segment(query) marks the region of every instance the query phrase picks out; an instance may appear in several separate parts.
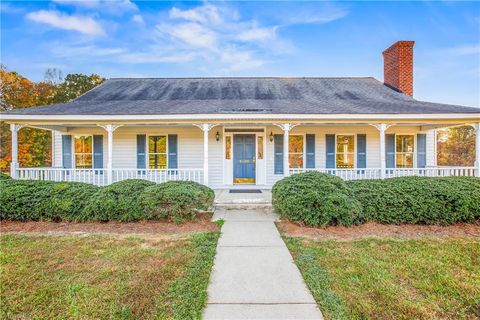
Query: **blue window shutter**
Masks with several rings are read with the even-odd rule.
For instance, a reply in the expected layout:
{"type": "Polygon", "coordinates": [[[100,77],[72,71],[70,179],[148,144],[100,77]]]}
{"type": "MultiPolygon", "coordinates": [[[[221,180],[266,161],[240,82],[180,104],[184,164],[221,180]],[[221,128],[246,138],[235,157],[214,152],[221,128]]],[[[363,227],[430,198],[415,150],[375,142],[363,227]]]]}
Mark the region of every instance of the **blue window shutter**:
{"type": "Polygon", "coordinates": [[[93,138],[93,168],[103,168],[103,136],[101,135],[94,135],[93,138]]]}
{"type": "Polygon", "coordinates": [[[357,168],[366,168],[366,134],[357,134],[357,168]]]}
{"type": "Polygon", "coordinates": [[[63,168],[72,168],[72,136],[70,135],[62,135],[62,158],[63,168]]]}
{"type": "Polygon", "coordinates": [[[395,168],[395,134],[386,134],[385,138],[386,146],[385,150],[386,154],[386,168],[395,168]]]}
{"type": "Polygon", "coordinates": [[[280,134],[275,134],[274,137],[274,174],[283,174],[283,144],[284,136],[280,134]]]}
{"type": "Polygon", "coordinates": [[[425,168],[426,166],[426,134],[417,134],[417,167],[420,168],[425,168]]]}
{"type": "Polygon", "coordinates": [[[177,169],[178,167],[178,157],[177,152],[178,149],[177,144],[178,138],[176,134],[169,134],[168,137],[168,168],[171,169],[177,169]]]}
{"type": "Polygon", "coordinates": [[[146,168],[146,135],[137,135],[137,168],[141,169],[146,168]]]}
{"type": "Polygon", "coordinates": [[[326,168],[335,168],[335,135],[333,134],[326,134],[326,168]]]}
{"type": "Polygon", "coordinates": [[[313,134],[306,134],[306,168],[315,168],[315,135],[313,134]]]}

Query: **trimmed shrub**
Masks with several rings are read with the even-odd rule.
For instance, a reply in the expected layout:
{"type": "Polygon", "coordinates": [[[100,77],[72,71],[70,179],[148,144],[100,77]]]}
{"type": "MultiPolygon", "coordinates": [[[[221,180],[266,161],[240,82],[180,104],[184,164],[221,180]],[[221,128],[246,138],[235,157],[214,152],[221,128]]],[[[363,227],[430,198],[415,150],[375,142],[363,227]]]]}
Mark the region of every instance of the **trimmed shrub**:
{"type": "Polygon", "coordinates": [[[8,180],[12,179],[10,176],[2,172],[0,172],[0,180],[8,180]]]}
{"type": "Polygon", "coordinates": [[[147,218],[145,212],[139,202],[139,198],[146,188],[156,184],[150,181],[138,179],[130,179],[117,182],[99,189],[90,199],[87,205],[78,219],[80,221],[122,221],[122,222],[143,220],[147,218]]]}
{"type": "Polygon", "coordinates": [[[44,181],[24,180],[2,179],[0,183],[0,219],[24,221],[31,220],[60,221],[60,220],[71,221],[75,220],[79,216],[89,199],[99,188],[90,184],[71,182],[60,182],[44,181]]]}
{"type": "Polygon", "coordinates": [[[352,193],[341,178],[335,176],[312,171],[304,173],[294,174],[279,181],[272,187],[272,198],[275,209],[282,217],[287,218],[292,221],[298,222],[313,226],[338,225],[349,226],[353,224],[357,224],[363,221],[362,211],[360,203],[354,198],[352,193]]]}
{"type": "Polygon", "coordinates": [[[210,210],[213,205],[214,195],[213,190],[203,185],[189,181],[170,181],[168,182],[152,186],[146,188],[140,197],[140,202],[148,215],[148,219],[153,219],[166,218],[177,223],[196,219],[198,212],[203,211],[210,210]]]}
{"type": "Polygon", "coordinates": [[[443,178],[425,177],[401,177],[382,180],[368,180],[348,181],[347,186],[352,189],[355,196],[361,203],[367,220],[390,224],[399,224],[403,223],[414,224],[451,224],[459,222],[472,222],[480,219],[480,179],[473,177],[447,177],[443,178]]]}

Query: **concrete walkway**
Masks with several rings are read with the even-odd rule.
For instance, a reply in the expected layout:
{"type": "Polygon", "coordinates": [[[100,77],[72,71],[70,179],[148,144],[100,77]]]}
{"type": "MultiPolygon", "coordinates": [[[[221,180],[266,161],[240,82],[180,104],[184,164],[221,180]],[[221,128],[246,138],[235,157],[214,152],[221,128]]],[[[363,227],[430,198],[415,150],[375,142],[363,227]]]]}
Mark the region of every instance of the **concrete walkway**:
{"type": "Polygon", "coordinates": [[[322,316],[311,294],[308,290],[298,269],[295,264],[274,223],[277,217],[273,214],[259,210],[222,210],[213,215],[216,219],[221,218],[225,220],[222,230],[222,234],[217,247],[217,253],[208,290],[208,303],[204,313],[204,319],[322,319],[322,316]]]}

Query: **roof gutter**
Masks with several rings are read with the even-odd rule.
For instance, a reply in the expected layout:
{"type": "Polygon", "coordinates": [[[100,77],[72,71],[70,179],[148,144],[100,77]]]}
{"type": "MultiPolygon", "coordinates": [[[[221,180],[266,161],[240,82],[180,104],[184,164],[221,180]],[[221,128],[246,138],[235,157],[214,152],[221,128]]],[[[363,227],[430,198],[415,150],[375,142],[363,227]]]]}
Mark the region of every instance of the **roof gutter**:
{"type": "Polygon", "coordinates": [[[295,120],[299,121],[308,120],[322,121],[327,120],[367,120],[369,121],[376,120],[467,120],[480,121],[480,112],[476,113],[416,114],[190,114],[146,115],[39,115],[17,114],[0,114],[0,120],[9,122],[20,121],[106,121],[114,122],[117,121],[143,121],[147,122],[156,121],[183,121],[198,122],[212,120],[295,120]]]}

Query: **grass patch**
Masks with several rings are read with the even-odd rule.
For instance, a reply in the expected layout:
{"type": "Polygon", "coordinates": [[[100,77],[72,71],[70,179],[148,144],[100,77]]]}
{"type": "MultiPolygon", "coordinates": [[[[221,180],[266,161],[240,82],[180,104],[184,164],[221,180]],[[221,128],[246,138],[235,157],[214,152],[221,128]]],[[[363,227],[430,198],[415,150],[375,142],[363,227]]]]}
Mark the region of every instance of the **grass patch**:
{"type": "Polygon", "coordinates": [[[285,240],[308,286],[312,292],[326,319],[478,319],[480,315],[480,242],[479,238],[453,239],[429,239],[415,240],[371,239],[352,241],[318,241],[287,237],[285,240]]]}
{"type": "Polygon", "coordinates": [[[218,231],[193,235],[187,238],[167,240],[161,239],[113,236],[42,236],[4,235],[0,237],[0,301],[0,318],[34,318],[63,319],[70,318],[93,319],[171,319],[200,318],[207,298],[206,291],[215,253],[216,244],[219,236],[218,231]]]}

